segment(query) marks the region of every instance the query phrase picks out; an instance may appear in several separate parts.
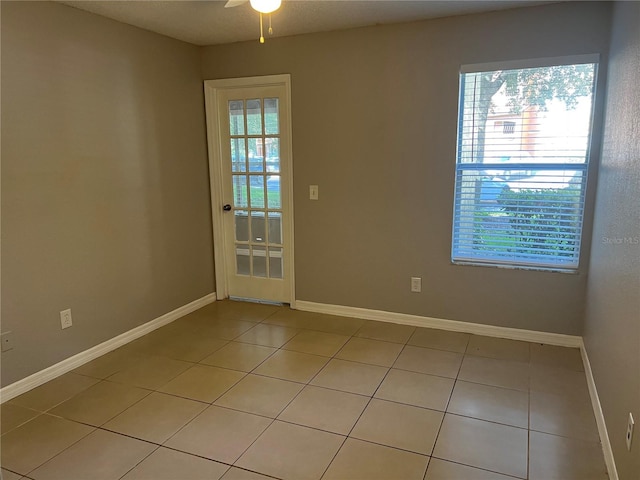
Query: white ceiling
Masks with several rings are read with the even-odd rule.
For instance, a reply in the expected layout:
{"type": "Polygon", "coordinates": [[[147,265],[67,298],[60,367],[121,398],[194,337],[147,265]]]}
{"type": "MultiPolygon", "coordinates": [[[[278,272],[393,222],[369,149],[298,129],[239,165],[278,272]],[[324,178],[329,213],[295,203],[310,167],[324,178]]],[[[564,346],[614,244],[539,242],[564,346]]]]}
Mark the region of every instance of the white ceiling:
{"type": "MultiPolygon", "coordinates": [[[[216,0],[119,0],[81,1],[63,0],[64,4],[197,45],[211,45],[258,39],[259,35],[258,15],[248,3],[234,8],[224,8],[226,1],[216,0]]],[[[431,1],[427,0],[283,0],[283,6],[272,15],[274,37],[335,30],[371,25],[402,22],[526,6],[550,2],[518,0],[431,1]]]]}

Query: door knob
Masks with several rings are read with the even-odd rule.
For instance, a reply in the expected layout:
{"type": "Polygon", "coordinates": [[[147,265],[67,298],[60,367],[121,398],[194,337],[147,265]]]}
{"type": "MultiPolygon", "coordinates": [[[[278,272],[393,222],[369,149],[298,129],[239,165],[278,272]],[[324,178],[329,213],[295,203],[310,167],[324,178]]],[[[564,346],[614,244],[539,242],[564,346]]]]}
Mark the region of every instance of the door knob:
{"type": "Polygon", "coordinates": [[[231,205],[229,204],[225,204],[223,207],[223,211],[231,211],[231,205]]]}

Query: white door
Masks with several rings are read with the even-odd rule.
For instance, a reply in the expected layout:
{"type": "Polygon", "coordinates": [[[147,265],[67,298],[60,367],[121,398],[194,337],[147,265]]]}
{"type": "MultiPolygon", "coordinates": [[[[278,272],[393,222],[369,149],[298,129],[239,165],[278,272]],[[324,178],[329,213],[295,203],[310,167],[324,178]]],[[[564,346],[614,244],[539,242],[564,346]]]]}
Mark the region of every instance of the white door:
{"type": "Polygon", "coordinates": [[[217,292],[218,298],[235,297],[285,303],[293,303],[293,238],[292,215],[290,107],[289,102],[289,76],[275,76],[205,82],[207,97],[207,115],[209,130],[213,220],[217,292]]]}

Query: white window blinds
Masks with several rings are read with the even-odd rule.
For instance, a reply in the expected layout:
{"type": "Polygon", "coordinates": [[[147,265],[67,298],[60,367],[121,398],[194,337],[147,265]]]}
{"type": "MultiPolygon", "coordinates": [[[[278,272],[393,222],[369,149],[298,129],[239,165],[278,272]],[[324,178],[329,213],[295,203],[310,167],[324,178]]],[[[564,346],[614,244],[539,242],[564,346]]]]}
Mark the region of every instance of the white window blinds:
{"type": "Polygon", "coordinates": [[[459,117],[453,228],[452,262],[539,268],[568,271],[577,269],[580,250],[592,115],[592,104],[596,63],[575,64],[488,71],[466,71],[460,77],[459,117]]]}

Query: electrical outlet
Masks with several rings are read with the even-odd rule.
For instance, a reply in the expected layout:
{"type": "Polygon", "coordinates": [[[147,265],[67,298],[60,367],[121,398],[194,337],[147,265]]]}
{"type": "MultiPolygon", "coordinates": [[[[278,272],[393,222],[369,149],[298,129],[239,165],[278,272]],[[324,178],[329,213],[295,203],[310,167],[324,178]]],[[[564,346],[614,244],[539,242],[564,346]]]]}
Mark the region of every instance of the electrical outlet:
{"type": "Polygon", "coordinates": [[[421,292],[421,277],[411,277],[411,292],[417,293],[421,292]]]}
{"type": "Polygon", "coordinates": [[[61,329],[65,329],[71,327],[73,324],[72,320],[71,309],[67,309],[60,312],[61,329]]]}
{"type": "Polygon", "coordinates": [[[634,426],[634,421],[631,411],[629,414],[627,430],[626,435],[626,442],[627,448],[630,452],[632,442],[634,426]]]}
{"type": "Polygon", "coordinates": [[[318,185],[310,185],[309,188],[309,198],[312,200],[318,200],[318,196],[319,194],[318,189],[318,185]]]}
{"type": "Polygon", "coordinates": [[[13,333],[10,331],[3,333],[0,335],[1,341],[0,339],[1,345],[1,351],[4,352],[11,350],[14,348],[13,341],[13,333]]]}

